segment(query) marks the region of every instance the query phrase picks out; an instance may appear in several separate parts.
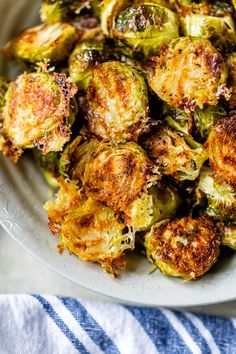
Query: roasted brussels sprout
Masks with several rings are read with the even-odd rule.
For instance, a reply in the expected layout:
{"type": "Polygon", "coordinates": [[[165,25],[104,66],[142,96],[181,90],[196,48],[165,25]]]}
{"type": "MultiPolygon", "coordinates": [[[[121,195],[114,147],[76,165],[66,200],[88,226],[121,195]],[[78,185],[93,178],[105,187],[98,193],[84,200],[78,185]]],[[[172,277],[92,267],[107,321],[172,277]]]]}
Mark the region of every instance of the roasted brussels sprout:
{"type": "Polygon", "coordinates": [[[24,73],[11,83],[6,94],[6,103],[3,113],[3,132],[6,142],[3,148],[4,153],[12,157],[13,161],[17,161],[25,148],[31,148],[35,146],[41,150],[44,155],[52,151],[56,152],[61,150],[65,144],[70,140],[70,127],[74,121],[76,110],[76,104],[73,98],[77,90],[76,87],[69,82],[64,74],[50,73],[45,70],[31,73],[24,73]]]}
{"type": "Polygon", "coordinates": [[[43,0],[42,3],[40,10],[40,14],[42,21],[47,23],[49,24],[66,20],[68,17],[69,13],[74,13],[79,14],[82,9],[88,6],[91,1],[92,0],[43,0]]]}
{"type": "Polygon", "coordinates": [[[234,250],[236,250],[236,224],[224,224],[220,226],[221,236],[221,244],[225,246],[227,246],[233,249],[234,250]]]}
{"type": "Polygon", "coordinates": [[[140,193],[148,188],[148,184],[152,181],[160,178],[158,174],[154,174],[154,172],[159,172],[154,168],[143,149],[134,142],[130,142],[116,146],[112,146],[110,143],[101,142],[97,147],[92,160],[86,164],[83,178],[84,182],[84,188],[87,194],[103,202],[112,207],[116,210],[123,211],[140,195],[140,193]]]}
{"type": "Polygon", "coordinates": [[[161,6],[153,1],[142,1],[135,4],[135,3],[120,12],[116,19],[114,28],[112,30],[112,36],[122,41],[136,51],[142,51],[145,56],[156,54],[158,49],[164,44],[168,43],[172,40],[179,37],[178,24],[176,15],[172,11],[165,7],[161,6]]]}
{"type": "Polygon", "coordinates": [[[191,134],[192,132],[193,124],[193,120],[192,113],[188,113],[182,110],[174,108],[172,108],[166,105],[164,105],[162,112],[163,116],[162,118],[164,119],[166,124],[171,128],[176,131],[178,131],[187,134],[191,134]]]}
{"type": "Polygon", "coordinates": [[[5,54],[25,62],[34,63],[42,61],[46,59],[53,63],[59,62],[67,58],[72,47],[77,38],[76,28],[71,25],[66,23],[55,23],[50,25],[43,24],[23,31],[14,38],[5,46],[4,50],[5,54]]]}
{"type": "Polygon", "coordinates": [[[59,154],[54,152],[49,152],[48,154],[44,155],[42,154],[40,150],[36,149],[34,151],[34,156],[36,163],[42,172],[45,179],[49,186],[53,188],[58,188],[59,186],[57,179],[59,176],[58,166],[59,160],[59,154]]]}
{"type": "Polygon", "coordinates": [[[227,114],[226,110],[222,107],[218,105],[219,106],[206,106],[202,108],[204,109],[197,108],[194,112],[194,121],[199,137],[203,140],[207,139],[210,133],[211,129],[218,120],[223,117],[227,114]]]}
{"type": "Polygon", "coordinates": [[[86,198],[78,192],[75,184],[67,182],[61,178],[59,180],[60,188],[55,202],[51,201],[46,203],[45,208],[48,212],[49,222],[49,227],[53,233],[59,233],[60,249],[67,248],[71,252],[79,256],[82,260],[96,262],[100,263],[105,270],[115,276],[115,267],[125,269],[125,264],[124,251],[134,249],[134,235],[130,232],[125,230],[125,225],[118,220],[112,209],[91,198],[86,198]]]}
{"type": "Polygon", "coordinates": [[[231,53],[227,59],[228,72],[229,86],[231,87],[232,91],[232,92],[231,96],[229,100],[229,104],[230,108],[236,108],[236,53],[231,53]]]}
{"type": "Polygon", "coordinates": [[[165,125],[161,123],[151,130],[152,132],[143,134],[140,140],[141,145],[146,151],[151,159],[159,168],[159,169],[163,174],[172,176],[178,180],[195,180],[199,175],[202,165],[208,158],[206,150],[201,146],[203,145],[197,143],[188,135],[175,132],[165,125]]]}
{"type": "Polygon", "coordinates": [[[234,22],[233,18],[229,15],[223,16],[225,17],[208,16],[200,14],[192,14],[186,16],[183,21],[184,23],[184,33],[186,36],[206,38],[211,40],[215,47],[220,50],[225,49],[231,51],[236,43],[236,35],[234,22]]]}
{"type": "Polygon", "coordinates": [[[75,140],[68,144],[61,155],[59,163],[59,170],[61,175],[68,180],[73,181],[80,186],[82,185],[84,174],[86,164],[89,164],[96,150],[97,146],[99,142],[97,139],[92,137],[89,139],[84,140],[82,136],[78,136],[75,140]]]}
{"type": "Polygon", "coordinates": [[[105,59],[104,46],[103,44],[93,40],[89,40],[78,44],[70,56],[69,61],[69,73],[72,80],[77,86],[81,89],[87,90],[90,84],[92,77],[92,69],[101,62],[105,59]]]}
{"type": "Polygon", "coordinates": [[[150,232],[146,234],[145,241],[145,245],[148,259],[158,267],[164,274],[176,277],[180,277],[186,280],[194,280],[204,275],[212,266],[216,261],[219,254],[220,237],[216,234],[214,224],[207,219],[193,219],[190,217],[185,217],[185,218],[155,224],[152,227],[150,232]]]}
{"type": "Polygon", "coordinates": [[[203,194],[207,198],[208,204],[207,211],[206,209],[207,214],[217,220],[227,220],[236,221],[236,190],[231,186],[224,181],[219,182],[214,176],[213,172],[210,168],[204,167],[201,171],[198,185],[197,189],[197,193],[203,194]]]}
{"type": "Polygon", "coordinates": [[[174,217],[180,201],[176,188],[170,185],[168,185],[162,182],[158,182],[157,184],[153,185],[148,189],[141,193],[141,195],[132,202],[125,210],[126,217],[125,217],[127,225],[130,225],[134,231],[140,231],[149,230],[152,224],[156,223],[155,222],[174,217]]]}
{"type": "Polygon", "coordinates": [[[93,69],[91,85],[88,91],[87,98],[87,109],[86,111],[89,129],[93,133],[102,138],[116,142],[120,142],[131,139],[136,139],[139,133],[145,125],[148,113],[148,96],[146,84],[141,74],[134,68],[126,64],[116,61],[111,61],[100,64],[93,69]]]}
{"type": "Polygon", "coordinates": [[[196,106],[203,108],[203,105],[217,105],[218,100],[221,96],[229,99],[229,91],[226,87],[227,70],[224,61],[222,57],[207,39],[184,37],[179,39],[172,41],[170,45],[163,49],[157,57],[153,58],[155,62],[155,68],[154,73],[148,73],[149,79],[149,84],[157,95],[170,106],[182,109],[188,111],[194,111],[196,106]]]}
{"type": "Polygon", "coordinates": [[[232,186],[236,187],[236,168],[235,170],[236,162],[236,112],[233,111],[229,116],[221,119],[218,122],[212,129],[207,142],[210,164],[213,169],[219,176],[223,180],[231,184],[232,186]]]}

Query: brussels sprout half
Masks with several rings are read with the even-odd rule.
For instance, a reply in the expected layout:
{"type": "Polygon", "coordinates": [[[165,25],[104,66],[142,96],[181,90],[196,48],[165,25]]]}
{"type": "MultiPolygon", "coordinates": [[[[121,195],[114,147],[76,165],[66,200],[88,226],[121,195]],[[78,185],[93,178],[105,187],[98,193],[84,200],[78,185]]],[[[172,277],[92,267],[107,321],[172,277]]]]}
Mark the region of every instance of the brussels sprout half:
{"type": "Polygon", "coordinates": [[[55,202],[49,200],[44,207],[48,212],[50,230],[54,233],[59,233],[59,246],[62,251],[65,247],[71,252],[75,254],[85,261],[97,262],[101,264],[104,270],[115,276],[116,275],[115,268],[125,269],[125,264],[124,251],[134,249],[134,235],[130,232],[125,230],[125,225],[118,221],[117,217],[112,209],[91,198],[87,198],[79,193],[75,184],[67,182],[61,178],[59,180],[60,188],[55,202]]]}
{"type": "Polygon", "coordinates": [[[148,260],[156,265],[164,274],[175,277],[180,277],[186,280],[194,280],[204,275],[212,266],[216,261],[219,254],[220,238],[216,233],[215,228],[213,223],[207,219],[193,219],[190,217],[185,217],[185,218],[168,221],[153,225],[150,232],[145,235],[145,244],[148,260]]]}
{"type": "Polygon", "coordinates": [[[178,24],[176,15],[170,10],[151,1],[141,1],[136,4],[135,3],[121,11],[117,17],[115,23],[112,33],[113,37],[122,41],[136,51],[142,51],[145,56],[151,55],[155,55],[160,47],[164,44],[168,43],[172,40],[179,37],[178,24]]]}
{"type": "Polygon", "coordinates": [[[157,57],[153,57],[155,64],[155,69],[154,73],[148,73],[150,86],[158,96],[170,106],[188,111],[193,111],[197,106],[203,109],[203,105],[217,105],[218,100],[221,96],[229,99],[229,91],[226,87],[227,71],[224,61],[221,55],[207,39],[184,37],[179,39],[172,41],[170,45],[163,49],[157,57]]]}
{"type": "Polygon", "coordinates": [[[177,190],[172,186],[168,184],[168,185],[162,182],[157,182],[159,183],[153,185],[145,191],[141,193],[141,196],[137,197],[125,210],[125,216],[126,224],[133,228],[134,231],[140,231],[149,230],[152,225],[157,222],[169,218],[174,217],[180,202],[179,196],[177,190]]]}
{"type": "Polygon", "coordinates": [[[203,140],[207,139],[210,133],[211,129],[216,123],[219,119],[223,117],[227,114],[226,110],[222,107],[218,105],[219,106],[206,106],[202,108],[204,109],[197,108],[195,109],[194,114],[194,122],[197,129],[197,131],[201,139],[203,140]]]}
{"type": "Polygon", "coordinates": [[[214,171],[218,174],[221,179],[229,183],[236,188],[236,168],[235,170],[236,162],[236,114],[233,110],[232,113],[228,116],[219,120],[217,124],[212,128],[211,132],[207,141],[207,145],[209,156],[210,164],[214,171]]]}
{"type": "Polygon", "coordinates": [[[90,195],[118,211],[125,211],[128,206],[141,194],[141,192],[147,189],[149,184],[153,181],[160,178],[146,154],[144,150],[134,142],[130,142],[116,146],[112,146],[110,143],[101,142],[97,147],[92,159],[86,164],[83,178],[84,182],[84,189],[88,195],[90,195]]]}
{"type": "Polygon", "coordinates": [[[46,71],[40,72],[24,73],[11,83],[6,94],[6,104],[3,111],[3,133],[6,140],[3,150],[6,155],[10,155],[15,163],[25,148],[32,148],[35,146],[45,154],[52,151],[56,152],[61,150],[65,144],[70,140],[70,128],[75,118],[77,107],[73,97],[77,91],[76,87],[69,82],[64,74],[50,73],[46,71]]]}
{"type": "Polygon", "coordinates": [[[184,33],[186,36],[206,38],[211,40],[215,47],[219,49],[227,49],[230,51],[235,46],[236,42],[236,35],[234,22],[233,18],[229,15],[223,17],[209,16],[201,14],[192,14],[186,16],[183,21],[184,33]]]}
{"type": "Polygon", "coordinates": [[[105,59],[104,45],[94,40],[87,40],[77,45],[72,53],[69,58],[69,73],[72,80],[80,89],[87,90],[90,84],[92,77],[92,69],[97,65],[105,59]]]}
{"type": "Polygon", "coordinates": [[[230,185],[223,181],[218,181],[215,177],[211,168],[203,167],[200,174],[200,178],[198,184],[197,191],[203,194],[207,198],[208,202],[207,214],[217,220],[227,220],[236,221],[236,190],[230,185]]]}
{"type": "Polygon", "coordinates": [[[148,154],[150,158],[158,167],[163,174],[171,176],[178,180],[195,180],[199,175],[201,167],[208,157],[206,150],[201,146],[203,145],[197,143],[188,135],[175,132],[165,125],[161,123],[157,126],[149,133],[145,133],[140,140],[141,145],[148,154]]]}
{"type": "Polygon", "coordinates": [[[148,96],[147,87],[144,79],[138,71],[129,65],[116,61],[109,61],[96,66],[93,71],[91,85],[88,91],[87,98],[87,107],[86,112],[89,130],[93,133],[102,138],[116,142],[122,142],[126,140],[135,139],[146,124],[148,113],[148,96]]]}
{"type": "Polygon", "coordinates": [[[56,23],[48,25],[44,24],[24,30],[8,43],[4,48],[4,52],[9,56],[30,63],[34,63],[48,59],[52,63],[57,63],[67,58],[72,47],[77,38],[76,28],[69,24],[65,23],[56,23]]]}

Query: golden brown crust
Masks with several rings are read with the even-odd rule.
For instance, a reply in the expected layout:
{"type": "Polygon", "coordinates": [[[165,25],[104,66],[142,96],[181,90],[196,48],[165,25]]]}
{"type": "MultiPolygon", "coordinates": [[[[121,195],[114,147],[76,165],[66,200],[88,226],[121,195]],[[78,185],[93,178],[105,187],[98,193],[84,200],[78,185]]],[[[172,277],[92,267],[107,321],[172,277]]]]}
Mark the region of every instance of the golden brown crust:
{"type": "Polygon", "coordinates": [[[3,133],[7,143],[2,151],[16,162],[24,148],[30,148],[35,146],[41,150],[43,154],[53,151],[60,151],[64,144],[70,140],[70,126],[74,118],[71,108],[71,99],[77,91],[77,88],[68,81],[65,75],[56,73],[50,74],[45,71],[36,73],[24,73],[17,78],[10,86],[6,96],[6,105],[3,111],[3,133]]]}
{"type": "Polygon", "coordinates": [[[148,96],[146,84],[140,73],[135,69],[123,63],[116,61],[111,61],[98,65],[93,71],[91,85],[87,95],[86,118],[87,116],[89,130],[101,138],[119,143],[128,140],[136,140],[140,130],[144,127],[147,120],[148,110],[148,96]]]}
{"type": "Polygon", "coordinates": [[[160,98],[166,102],[172,107],[179,108],[188,111],[194,111],[196,106],[202,108],[205,104],[212,105],[216,105],[220,96],[224,96],[229,99],[229,91],[225,85],[226,77],[227,73],[223,58],[211,44],[207,39],[183,37],[175,41],[171,42],[170,46],[165,46],[158,57],[153,58],[156,64],[155,75],[148,80],[150,85],[160,98]]]}
{"type": "Polygon", "coordinates": [[[207,159],[207,155],[205,149],[200,146],[193,150],[186,142],[183,135],[179,134],[163,124],[159,122],[152,126],[149,132],[148,131],[140,137],[140,143],[147,153],[150,158],[159,168],[162,173],[166,175],[170,175],[177,179],[182,180],[187,179],[192,180],[196,179],[199,174],[203,162],[207,159]]]}
{"type": "Polygon", "coordinates": [[[220,237],[216,235],[213,223],[207,219],[201,219],[195,220],[190,217],[186,217],[179,220],[174,220],[167,223],[163,223],[159,228],[154,225],[151,232],[152,232],[151,238],[149,242],[149,250],[152,249],[151,256],[155,262],[162,262],[169,267],[173,272],[178,273],[185,279],[196,279],[202,276],[215,262],[218,256],[219,252],[220,237]]]}
{"type": "Polygon", "coordinates": [[[110,144],[102,143],[100,144],[92,161],[86,166],[85,175],[84,173],[85,190],[88,194],[92,194],[99,200],[116,209],[114,210],[124,211],[127,205],[129,205],[141,192],[145,188],[150,177],[152,165],[142,148],[136,144],[130,142],[113,148],[110,144]]]}
{"type": "Polygon", "coordinates": [[[45,207],[48,211],[49,227],[52,233],[59,233],[59,239],[60,241],[59,248],[61,252],[66,247],[70,252],[79,256],[82,260],[96,262],[100,263],[105,270],[115,276],[115,268],[124,269],[126,264],[124,254],[125,249],[133,249],[134,240],[132,234],[124,231],[125,225],[118,221],[113,210],[105,206],[92,198],[88,198],[83,194],[79,192],[75,184],[66,182],[63,178],[59,178],[60,189],[55,202],[47,202],[45,207]]]}
{"type": "Polygon", "coordinates": [[[236,187],[236,123],[236,112],[233,111],[229,116],[222,119],[213,127],[210,134],[206,144],[209,154],[209,158],[211,166],[216,173],[221,178],[236,187]]]}

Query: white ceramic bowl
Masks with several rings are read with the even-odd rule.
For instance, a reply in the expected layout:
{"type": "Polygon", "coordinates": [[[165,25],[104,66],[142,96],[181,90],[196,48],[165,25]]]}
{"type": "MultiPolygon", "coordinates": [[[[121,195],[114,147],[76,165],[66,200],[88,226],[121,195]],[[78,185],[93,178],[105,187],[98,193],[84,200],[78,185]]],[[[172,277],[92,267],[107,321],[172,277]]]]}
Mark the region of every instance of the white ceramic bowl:
{"type": "MultiPolygon", "coordinates": [[[[128,269],[117,279],[113,279],[103,272],[98,265],[80,261],[78,258],[65,252],[60,257],[57,253],[57,238],[51,235],[47,227],[47,216],[42,204],[53,194],[44,182],[41,175],[30,158],[26,156],[16,165],[0,155],[0,221],[3,227],[27,250],[50,268],[82,286],[99,293],[127,302],[151,306],[190,306],[215,303],[236,299],[236,254],[231,254],[218,262],[211,271],[204,278],[194,282],[184,282],[179,279],[165,277],[158,271],[148,276],[148,272],[152,267],[144,257],[136,255],[128,257],[128,269]]],[[[39,1],[21,0],[17,2],[13,0],[0,0],[0,39],[1,45],[19,29],[37,21],[38,7],[39,1]]],[[[14,68],[9,71],[9,65],[0,56],[0,73],[9,73],[10,77],[14,76],[16,72],[14,68]]]]}

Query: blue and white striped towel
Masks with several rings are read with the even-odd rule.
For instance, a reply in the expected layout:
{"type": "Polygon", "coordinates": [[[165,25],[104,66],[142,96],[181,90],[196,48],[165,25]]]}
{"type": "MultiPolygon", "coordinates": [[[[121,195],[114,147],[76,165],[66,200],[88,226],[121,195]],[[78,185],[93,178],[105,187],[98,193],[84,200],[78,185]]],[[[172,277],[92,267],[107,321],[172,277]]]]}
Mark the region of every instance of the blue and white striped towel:
{"type": "Polygon", "coordinates": [[[89,354],[99,354],[103,353],[112,354],[120,353],[125,354],[184,353],[211,353],[215,354],[219,353],[236,354],[236,319],[230,319],[200,315],[160,308],[146,308],[91,301],[87,301],[64,297],[32,295],[0,295],[0,354],[72,354],[76,353],[89,354]]]}

